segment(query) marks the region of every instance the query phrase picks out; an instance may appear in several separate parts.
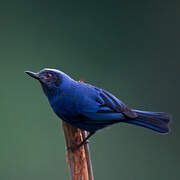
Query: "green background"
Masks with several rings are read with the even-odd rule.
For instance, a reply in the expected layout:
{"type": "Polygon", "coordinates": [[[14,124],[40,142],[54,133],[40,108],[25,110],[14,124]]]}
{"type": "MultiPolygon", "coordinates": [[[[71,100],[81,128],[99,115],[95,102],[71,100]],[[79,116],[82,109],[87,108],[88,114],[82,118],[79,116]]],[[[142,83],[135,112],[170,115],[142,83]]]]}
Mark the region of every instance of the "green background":
{"type": "Polygon", "coordinates": [[[1,0],[0,5],[0,67],[1,83],[0,94],[1,98],[0,103],[0,180],[68,180],[68,170],[65,159],[65,143],[60,121],[52,111],[43,93],[39,84],[24,73],[25,70],[37,71],[46,67],[59,69],[77,80],[84,78],[87,82],[105,89],[113,93],[131,107],[137,109],[169,112],[173,117],[170,135],[160,135],[144,128],[126,124],[118,124],[99,132],[92,138],[90,143],[95,179],[112,180],[180,180],[180,130],[179,99],[180,85],[180,69],[179,37],[180,28],[179,24],[180,8],[176,1],[168,0],[154,0],[144,1],[140,0],[108,1],[46,1],[1,0]]]}

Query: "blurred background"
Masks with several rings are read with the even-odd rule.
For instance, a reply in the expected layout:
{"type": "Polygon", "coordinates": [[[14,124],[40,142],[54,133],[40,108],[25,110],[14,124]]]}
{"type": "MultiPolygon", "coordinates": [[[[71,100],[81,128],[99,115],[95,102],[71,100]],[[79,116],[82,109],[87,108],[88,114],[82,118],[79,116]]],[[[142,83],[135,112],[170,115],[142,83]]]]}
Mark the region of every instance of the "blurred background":
{"type": "Polygon", "coordinates": [[[180,27],[180,7],[176,1],[151,0],[147,1],[138,0],[110,1],[83,1],[53,0],[49,1],[35,0],[1,0],[0,5],[0,67],[1,83],[0,94],[1,98],[0,103],[0,180],[7,180],[57,180],[70,179],[65,159],[65,143],[60,119],[58,119],[51,109],[43,93],[39,84],[24,73],[25,70],[37,71],[46,67],[59,69],[77,80],[83,78],[87,82],[110,91],[131,107],[144,110],[169,112],[173,117],[173,122],[170,126],[172,131],[167,135],[159,135],[147,129],[127,124],[118,124],[97,133],[91,140],[90,146],[95,179],[100,180],[118,179],[129,180],[180,180],[180,142],[180,117],[179,113],[180,71],[179,35],[180,27]]]}

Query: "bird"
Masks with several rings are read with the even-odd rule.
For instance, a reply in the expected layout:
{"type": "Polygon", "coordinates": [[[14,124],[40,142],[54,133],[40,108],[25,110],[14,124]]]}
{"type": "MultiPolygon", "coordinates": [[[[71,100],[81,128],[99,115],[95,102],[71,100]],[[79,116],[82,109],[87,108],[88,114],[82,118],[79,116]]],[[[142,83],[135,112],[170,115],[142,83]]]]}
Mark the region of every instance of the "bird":
{"type": "Polygon", "coordinates": [[[77,144],[77,148],[78,148],[88,141],[87,140],[99,130],[114,124],[119,123],[125,123],[132,124],[147,128],[152,130],[161,134],[167,134],[169,131],[169,127],[168,127],[171,117],[168,113],[162,112],[155,112],[145,111],[133,109],[129,107],[119,99],[109,92],[103,89],[84,82],[74,80],[69,76],[63,72],[56,69],[45,68],[36,73],[31,71],[25,71],[28,75],[35,79],[39,81],[45,94],[47,97],[51,107],[55,113],[59,118],[75,127],[90,132],[87,136],[81,143],[77,144]]]}

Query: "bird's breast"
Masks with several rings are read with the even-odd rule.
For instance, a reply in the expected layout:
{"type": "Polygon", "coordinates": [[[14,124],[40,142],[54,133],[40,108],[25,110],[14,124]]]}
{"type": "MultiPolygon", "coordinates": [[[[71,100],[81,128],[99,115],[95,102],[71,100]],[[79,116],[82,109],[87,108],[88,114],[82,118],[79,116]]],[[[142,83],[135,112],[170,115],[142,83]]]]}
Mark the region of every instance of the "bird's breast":
{"type": "Polygon", "coordinates": [[[68,116],[73,116],[77,114],[78,114],[79,109],[78,104],[78,103],[75,97],[68,95],[66,96],[60,97],[55,100],[51,105],[55,113],[59,116],[67,117],[68,116]]]}

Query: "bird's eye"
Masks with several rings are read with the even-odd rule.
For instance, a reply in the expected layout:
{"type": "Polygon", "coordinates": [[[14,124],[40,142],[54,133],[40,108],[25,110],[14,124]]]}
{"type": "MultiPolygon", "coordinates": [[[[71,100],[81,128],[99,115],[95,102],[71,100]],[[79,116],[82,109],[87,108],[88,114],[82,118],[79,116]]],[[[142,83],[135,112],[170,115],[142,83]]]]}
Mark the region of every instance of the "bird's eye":
{"type": "Polygon", "coordinates": [[[47,80],[48,79],[52,78],[52,74],[48,73],[46,75],[47,80]]]}

